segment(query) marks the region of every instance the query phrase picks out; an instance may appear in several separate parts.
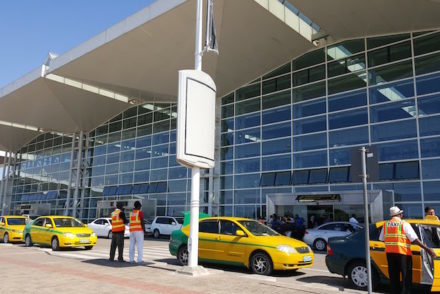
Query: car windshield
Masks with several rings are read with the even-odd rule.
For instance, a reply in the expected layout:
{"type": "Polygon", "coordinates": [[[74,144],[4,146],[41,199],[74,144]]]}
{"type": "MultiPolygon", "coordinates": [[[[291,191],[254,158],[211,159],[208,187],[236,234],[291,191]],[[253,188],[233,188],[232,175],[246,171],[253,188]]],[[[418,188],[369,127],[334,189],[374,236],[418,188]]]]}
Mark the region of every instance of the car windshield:
{"type": "Polygon", "coordinates": [[[176,219],[179,224],[183,224],[184,220],[183,218],[176,218],[176,219]]]}
{"type": "Polygon", "coordinates": [[[259,223],[256,221],[248,220],[250,221],[239,221],[239,223],[245,227],[251,233],[256,236],[272,236],[279,235],[278,233],[267,226],[259,223]]]}
{"type": "Polygon", "coordinates": [[[84,224],[78,220],[73,218],[54,218],[54,222],[56,227],[84,227],[84,224]]]}
{"type": "Polygon", "coordinates": [[[9,218],[7,219],[8,225],[25,225],[26,221],[26,219],[24,218],[9,218]]]}

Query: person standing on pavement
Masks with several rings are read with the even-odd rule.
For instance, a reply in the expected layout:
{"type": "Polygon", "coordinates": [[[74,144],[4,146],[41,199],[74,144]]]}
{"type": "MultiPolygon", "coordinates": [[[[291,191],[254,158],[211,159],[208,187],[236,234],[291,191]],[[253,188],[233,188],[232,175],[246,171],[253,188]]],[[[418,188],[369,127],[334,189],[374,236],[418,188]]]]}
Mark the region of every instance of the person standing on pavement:
{"type": "Polygon", "coordinates": [[[130,220],[129,224],[130,232],[129,258],[130,262],[134,262],[135,252],[135,247],[137,247],[138,256],[137,263],[143,263],[143,245],[145,228],[143,212],[140,210],[142,206],[140,202],[136,201],[134,204],[134,210],[130,214],[130,220]]]}
{"type": "Polygon", "coordinates": [[[402,220],[403,216],[403,211],[396,206],[390,207],[390,220],[385,222],[378,240],[385,241],[385,249],[388,265],[388,270],[391,283],[391,293],[411,293],[412,275],[412,253],[410,248],[411,244],[415,244],[421,247],[434,258],[436,256],[435,252],[420,241],[411,225],[407,222],[402,220]],[[400,277],[401,273],[402,275],[403,286],[401,286],[400,277]]]}
{"type": "Polygon", "coordinates": [[[125,225],[127,221],[125,214],[123,211],[123,205],[121,201],[116,204],[116,209],[111,213],[112,223],[112,238],[110,252],[110,256],[109,260],[114,261],[115,256],[116,248],[118,248],[118,261],[124,262],[123,255],[124,243],[124,239],[125,225]]]}

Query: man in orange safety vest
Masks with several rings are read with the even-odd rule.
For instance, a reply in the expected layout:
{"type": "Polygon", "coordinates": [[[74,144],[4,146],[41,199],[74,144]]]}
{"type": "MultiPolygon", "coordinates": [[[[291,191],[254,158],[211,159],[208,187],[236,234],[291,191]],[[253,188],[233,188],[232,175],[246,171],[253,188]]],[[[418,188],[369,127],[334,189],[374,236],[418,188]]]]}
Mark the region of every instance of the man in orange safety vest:
{"type": "Polygon", "coordinates": [[[145,228],[143,212],[140,210],[142,206],[140,202],[136,201],[134,204],[134,210],[130,214],[129,224],[130,232],[129,258],[130,262],[134,262],[135,251],[135,247],[137,247],[138,254],[137,263],[143,263],[143,245],[145,228]]]}
{"type": "Polygon", "coordinates": [[[112,239],[110,251],[110,256],[109,260],[114,262],[115,252],[118,246],[118,261],[123,262],[124,235],[125,231],[125,225],[127,222],[125,214],[122,210],[124,205],[119,201],[116,205],[116,209],[111,213],[112,223],[112,239]]]}

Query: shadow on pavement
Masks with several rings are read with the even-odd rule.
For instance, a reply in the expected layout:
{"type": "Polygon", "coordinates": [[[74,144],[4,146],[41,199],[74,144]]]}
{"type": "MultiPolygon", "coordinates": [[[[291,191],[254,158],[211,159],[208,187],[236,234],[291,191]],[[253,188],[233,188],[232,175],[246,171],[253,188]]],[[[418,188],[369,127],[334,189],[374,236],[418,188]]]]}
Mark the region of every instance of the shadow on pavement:
{"type": "Polygon", "coordinates": [[[325,284],[334,287],[339,288],[337,289],[342,290],[346,288],[353,289],[350,284],[348,280],[343,278],[342,276],[340,277],[328,276],[324,276],[314,275],[316,276],[311,276],[299,278],[297,280],[302,282],[309,283],[316,283],[325,284]]]}
{"type": "Polygon", "coordinates": [[[132,267],[145,266],[153,265],[154,263],[149,262],[145,262],[141,264],[136,263],[124,262],[114,261],[110,261],[107,259],[93,259],[91,260],[87,260],[81,261],[84,263],[97,265],[102,266],[118,268],[132,267]]]}

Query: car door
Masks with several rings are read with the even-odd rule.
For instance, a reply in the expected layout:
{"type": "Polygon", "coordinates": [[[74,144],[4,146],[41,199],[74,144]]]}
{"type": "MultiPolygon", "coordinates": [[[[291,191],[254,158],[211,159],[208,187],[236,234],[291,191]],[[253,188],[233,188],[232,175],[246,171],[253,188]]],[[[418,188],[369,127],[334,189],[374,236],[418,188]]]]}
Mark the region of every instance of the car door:
{"type": "Polygon", "coordinates": [[[111,231],[112,227],[111,224],[111,220],[109,219],[102,219],[102,235],[100,236],[106,237],[108,236],[110,231],[111,231]]]}
{"type": "Polygon", "coordinates": [[[32,225],[30,229],[30,233],[32,241],[32,242],[37,243],[41,243],[42,230],[44,229],[45,222],[45,218],[43,217],[39,217],[41,218],[36,219],[34,223],[32,225]]]}
{"type": "Polygon", "coordinates": [[[384,224],[382,223],[378,226],[372,225],[370,228],[370,256],[371,260],[375,263],[378,270],[385,276],[389,279],[388,271],[388,267],[386,255],[385,250],[385,243],[379,240],[380,233],[384,224]]]}
{"type": "Polygon", "coordinates": [[[244,263],[244,259],[246,255],[246,248],[249,247],[242,244],[241,243],[248,239],[247,237],[241,236],[237,236],[236,233],[237,230],[242,230],[235,222],[228,220],[220,220],[220,229],[218,245],[218,250],[222,259],[225,261],[233,263],[244,263]]]}
{"type": "Polygon", "coordinates": [[[420,233],[421,241],[434,250],[437,256],[434,260],[425,250],[421,250],[420,279],[420,283],[426,285],[432,285],[431,291],[436,292],[440,291],[440,278],[435,278],[440,269],[440,226],[422,224],[418,226],[420,233]]]}
{"type": "Polygon", "coordinates": [[[0,218],[0,240],[1,238],[2,240],[5,233],[6,229],[6,224],[5,220],[6,222],[5,218],[1,217],[0,218]]]}
{"type": "Polygon", "coordinates": [[[45,218],[45,223],[42,231],[41,232],[41,240],[40,242],[44,244],[49,244],[50,246],[52,236],[53,236],[54,227],[54,223],[53,223],[51,218],[45,218]]]}
{"type": "Polygon", "coordinates": [[[103,220],[101,219],[96,219],[91,223],[87,226],[94,231],[97,236],[102,236],[102,224],[103,220]]]}
{"type": "Polygon", "coordinates": [[[201,220],[199,223],[199,258],[204,260],[209,261],[219,260],[220,255],[218,249],[217,250],[218,245],[217,243],[219,239],[219,227],[218,220],[201,220]]]}

